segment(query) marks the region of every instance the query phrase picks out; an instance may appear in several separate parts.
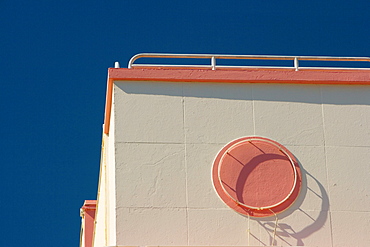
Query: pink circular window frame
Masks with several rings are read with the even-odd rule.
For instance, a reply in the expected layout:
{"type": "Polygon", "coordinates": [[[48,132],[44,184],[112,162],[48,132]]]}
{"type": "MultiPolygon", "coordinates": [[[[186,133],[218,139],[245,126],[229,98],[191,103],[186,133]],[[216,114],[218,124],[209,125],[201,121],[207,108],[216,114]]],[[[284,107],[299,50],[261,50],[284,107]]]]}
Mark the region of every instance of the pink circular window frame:
{"type": "MultiPolygon", "coordinates": [[[[291,206],[298,197],[301,187],[301,171],[298,162],[290,151],[282,145],[268,138],[253,136],[255,137],[245,137],[237,139],[229,143],[220,150],[214,161],[212,171],[212,178],[214,187],[218,195],[224,203],[237,212],[243,215],[255,217],[267,217],[272,216],[285,210],[291,206]],[[224,186],[223,177],[234,178],[234,182],[241,176],[247,177],[250,175],[236,172],[237,169],[233,169],[227,170],[228,167],[232,167],[238,165],[251,165],[249,164],[238,164],[227,156],[233,153],[238,157],[231,156],[237,161],[239,156],[241,160],[245,157],[240,157],[241,153],[236,149],[242,149],[247,151],[256,148],[258,149],[267,147],[269,153],[264,153],[262,149],[259,158],[264,155],[267,157],[268,155],[286,157],[285,160],[279,159],[273,159],[273,164],[277,164],[276,168],[279,169],[278,165],[285,165],[290,164],[291,170],[289,173],[290,180],[286,180],[287,173],[282,180],[277,177],[273,178],[286,187],[290,188],[280,192],[284,194],[276,196],[276,194],[272,195],[269,188],[263,188],[267,196],[280,198],[278,200],[270,199],[274,202],[268,204],[254,205],[250,204],[246,201],[241,202],[236,195],[238,192],[235,184],[232,186],[224,186]]],[[[256,157],[246,157],[251,160],[256,157]]],[[[243,193],[248,193],[248,188],[244,188],[247,190],[243,193]]],[[[261,182],[261,186],[263,187],[263,182],[261,182]]],[[[255,166],[259,165],[257,162],[255,166]]],[[[268,169],[272,169],[270,166],[268,169]]],[[[260,180],[267,179],[269,177],[260,180]]],[[[278,170],[276,173],[279,174],[278,170]]]]}

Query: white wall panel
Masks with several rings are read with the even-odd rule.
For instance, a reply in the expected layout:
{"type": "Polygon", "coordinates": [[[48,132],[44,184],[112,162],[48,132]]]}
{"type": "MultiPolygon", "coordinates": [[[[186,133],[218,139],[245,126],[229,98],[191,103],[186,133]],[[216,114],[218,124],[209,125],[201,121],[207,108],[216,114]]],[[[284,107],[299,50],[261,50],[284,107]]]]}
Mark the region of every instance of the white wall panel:
{"type": "Polygon", "coordinates": [[[368,246],[370,242],[370,236],[369,232],[370,226],[370,212],[358,212],[354,211],[350,212],[340,212],[331,212],[333,242],[333,246],[337,247],[360,246],[368,246]]]}
{"type": "Polygon", "coordinates": [[[214,189],[211,178],[211,170],[214,159],[215,154],[224,146],[220,144],[187,144],[186,147],[187,180],[188,198],[188,208],[228,208],[219,198],[214,189]]]}
{"type": "Polygon", "coordinates": [[[184,158],[185,154],[184,144],[130,143],[116,143],[117,161],[116,179],[117,189],[117,204],[122,207],[185,207],[186,203],[186,175],[184,158]]]}
{"type": "Polygon", "coordinates": [[[215,84],[203,83],[184,83],[185,123],[186,143],[219,143],[224,144],[241,136],[250,135],[254,134],[251,85],[245,84],[225,84],[221,83],[215,84]]]}
{"type": "Polygon", "coordinates": [[[155,246],[162,245],[187,245],[188,241],[187,218],[187,214],[185,209],[173,208],[117,208],[117,213],[120,217],[117,223],[117,237],[118,245],[129,246],[127,245],[141,246],[145,246],[149,243],[155,246]]]}
{"type": "Polygon", "coordinates": [[[369,147],[327,147],[327,161],[328,165],[329,187],[331,210],[335,211],[370,212],[370,184],[369,180],[370,176],[370,151],[369,147]]]}
{"type": "Polygon", "coordinates": [[[182,88],[179,84],[146,82],[127,82],[116,84],[114,93],[116,108],[116,131],[115,133],[117,142],[164,142],[181,143],[184,141],[183,126],[183,106],[181,94],[182,94],[182,88]]]}

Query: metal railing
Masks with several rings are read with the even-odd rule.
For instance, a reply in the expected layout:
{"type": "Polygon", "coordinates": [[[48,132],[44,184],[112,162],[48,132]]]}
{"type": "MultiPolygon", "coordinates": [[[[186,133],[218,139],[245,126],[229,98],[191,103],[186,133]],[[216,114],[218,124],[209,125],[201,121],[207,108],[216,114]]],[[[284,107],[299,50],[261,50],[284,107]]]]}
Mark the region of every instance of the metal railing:
{"type": "Polygon", "coordinates": [[[354,62],[370,62],[370,57],[340,57],[318,56],[287,56],[265,55],[230,55],[208,54],[173,54],[151,53],[142,53],[136,55],[131,58],[128,64],[128,68],[146,68],[150,67],[171,68],[185,68],[206,69],[210,69],[214,70],[219,69],[285,69],[299,71],[297,70],[314,69],[333,69],[348,70],[346,69],[370,70],[370,67],[342,67],[338,66],[330,67],[303,67],[299,65],[300,61],[316,61],[320,62],[327,61],[354,62]],[[216,61],[221,59],[252,60],[292,60],[292,66],[247,66],[225,65],[218,65],[216,61]],[[134,62],[140,58],[159,58],[192,59],[210,59],[210,63],[203,65],[194,65],[156,64],[135,64],[134,62]]]}

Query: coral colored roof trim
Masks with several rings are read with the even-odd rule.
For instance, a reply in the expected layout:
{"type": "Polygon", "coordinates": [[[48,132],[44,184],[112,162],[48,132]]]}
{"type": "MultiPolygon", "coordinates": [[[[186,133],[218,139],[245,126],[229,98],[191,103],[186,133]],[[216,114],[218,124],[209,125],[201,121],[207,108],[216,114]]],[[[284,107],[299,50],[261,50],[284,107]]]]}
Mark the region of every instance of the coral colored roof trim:
{"type": "Polygon", "coordinates": [[[86,200],[85,199],[84,204],[81,208],[83,212],[81,216],[82,216],[83,220],[83,229],[84,247],[92,247],[93,243],[93,239],[95,224],[94,222],[95,220],[96,205],[97,201],[95,200],[86,200]]]}
{"type": "Polygon", "coordinates": [[[111,110],[113,85],[114,81],[160,81],[183,82],[210,82],[233,83],[263,83],[314,84],[325,84],[348,85],[370,85],[370,72],[361,70],[304,70],[300,71],[288,70],[275,70],[259,69],[237,70],[209,70],[187,69],[137,69],[115,68],[108,68],[108,74],[104,128],[104,133],[109,135],[109,130],[111,110]]]}
{"type": "Polygon", "coordinates": [[[83,210],[96,210],[97,200],[86,200],[85,199],[84,204],[82,207],[83,210]]]}

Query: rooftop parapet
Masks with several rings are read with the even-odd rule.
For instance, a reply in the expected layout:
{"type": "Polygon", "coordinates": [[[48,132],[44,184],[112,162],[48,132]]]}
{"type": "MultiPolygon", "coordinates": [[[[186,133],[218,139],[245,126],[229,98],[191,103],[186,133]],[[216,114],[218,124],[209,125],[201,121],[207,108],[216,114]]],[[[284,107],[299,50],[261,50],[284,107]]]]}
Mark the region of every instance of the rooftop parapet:
{"type": "Polygon", "coordinates": [[[128,64],[128,68],[176,68],[199,69],[209,69],[213,70],[226,69],[237,69],[241,70],[250,69],[276,69],[293,70],[297,71],[301,70],[334,69],[346,70],[350,69],[361,70],[370,70],[370,57],[341,57],[319,56],[287,56],[265,55],[232,55],[210,54],[173,54],[151,53],[142,53],[136,55],[131,58],[128,64]],[[155,59],[165,61],[165,64],[153,63],[144,64],[140,63],[134,63],[139,59],[143,59],[143,58],[152,60],[155,59]],[[185,63],[175,64],[181,60],[185,63]],[[209,61],[209,63],[205,65],[205,61],[209,61]],[[331,67],[326,67],[327,63],[331,67]],[[308,65],[303,65],[304,62],[308,65]]]}

